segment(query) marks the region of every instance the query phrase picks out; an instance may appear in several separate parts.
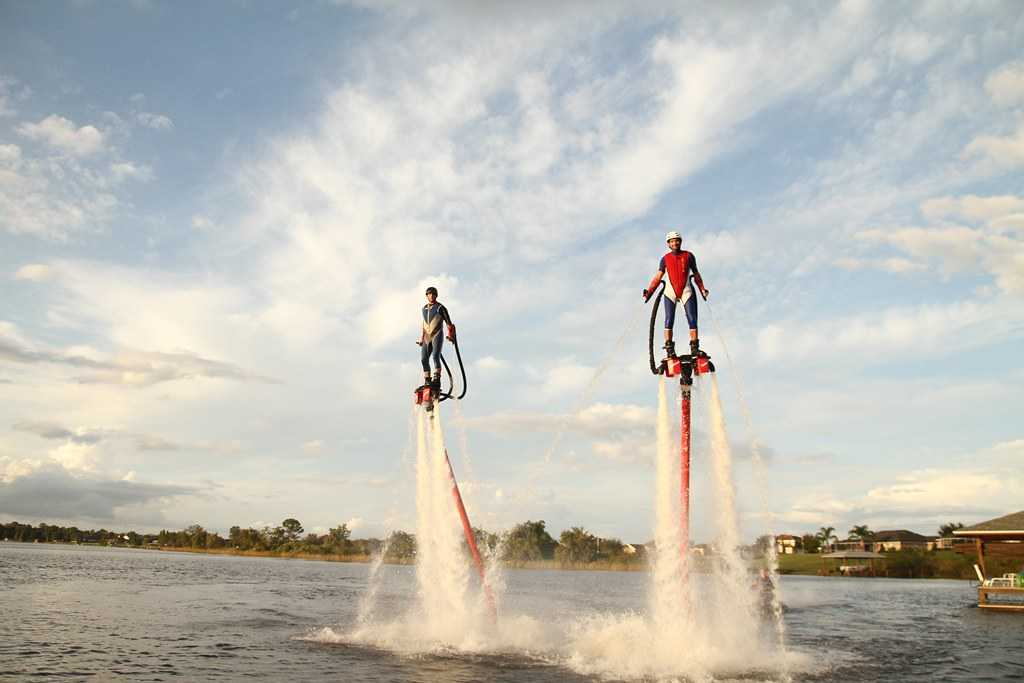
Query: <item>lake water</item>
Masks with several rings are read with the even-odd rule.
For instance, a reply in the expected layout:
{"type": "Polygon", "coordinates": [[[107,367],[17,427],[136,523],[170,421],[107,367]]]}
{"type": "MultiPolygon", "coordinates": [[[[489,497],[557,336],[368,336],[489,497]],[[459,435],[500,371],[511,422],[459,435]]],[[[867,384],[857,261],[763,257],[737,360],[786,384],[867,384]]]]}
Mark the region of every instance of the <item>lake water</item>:
{"type": "MultiPolygon", "coordinates": [[[[369,565],[186,554],[136,550],[0,543],[0,680],[183,681],[255,679],[289,681],[576,681],[637,680],[614,666],[617,638],[645,616],[649,577],[644,573],[508,571],[501,614],[502,630],[513,635],[490,647],[486,636],[453,646],[425,643],[421,647],[360,645],[344,636],[353,629],[369,582],[369,565]],[[586,651],[578,647],[582,623],[607,626],[586,651]],[[594,647],[613,653],[607,665],[594,666],[594,647]]],[[[933,681],[1024,680],[1024,614],[988,613],[973,606],[976,593],[968,582],[800,577],[782,577],[780,589],[786,606],[787,652],[785,670],[795,681],[933,681]]],[[[380,571],[378,610],[397,619],[415,602],[416,584],[413,568],[384,566],[380,571]]],[[[739,652],[728,672],[710,672],[711,680],[779,680],[783,675],[761,669],[745,669],[739,652]]]]}

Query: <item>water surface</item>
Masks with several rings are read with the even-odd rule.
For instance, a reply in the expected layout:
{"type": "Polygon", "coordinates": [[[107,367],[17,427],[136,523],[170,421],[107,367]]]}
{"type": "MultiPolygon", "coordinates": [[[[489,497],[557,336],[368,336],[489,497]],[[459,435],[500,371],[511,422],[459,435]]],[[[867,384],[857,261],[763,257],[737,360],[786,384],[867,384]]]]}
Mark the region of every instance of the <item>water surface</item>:
{"type": "MultiPolygon", "coordinates": [[[[353,629],[370,574],[368,565],[0,542],[0,680],[281,680],[290,681],[582,681],[617,680],[614,670],[587,674],[587,664],[571,657],[571,638],[550,637],[554,632],[591,619],[604,619],[621,629],[646,613],[648,578],[646,573],[507,571],[502,619],[508,629],[545,627],[543,641],[524,639],[529,645],[468,652],[442,647],[420,652],[402,652],[321,638],[325,629],[341,635],[353,629]]],[[[988,613],[973,606],[976,593],[967,582],[799,577],[782,578],[791,678],[800,681],[931,681],[1024,680],[1024,614],[988,613]]],[[[414,568],[384,566],[376,612],[398,619],[416,600],[414,568]]],[[[725,677],[752,680],[779,679],[778,673],[739,667],[725,677]]]]}

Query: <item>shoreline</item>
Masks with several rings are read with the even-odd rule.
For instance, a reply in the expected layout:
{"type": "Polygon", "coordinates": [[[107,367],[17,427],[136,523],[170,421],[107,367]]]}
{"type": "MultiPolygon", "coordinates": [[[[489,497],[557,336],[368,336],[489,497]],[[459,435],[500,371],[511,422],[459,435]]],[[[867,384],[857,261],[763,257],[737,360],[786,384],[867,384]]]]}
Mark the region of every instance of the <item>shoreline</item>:
{"type": "MultiPolygon", "coordinates": [[[[374,561],[370,555],[349,555],[253,550],[241,550],[233,548],[200,548],[167,546],[155,547],[88,543],[4,541],[10,543],[34,545],[63,545],[151,551],[295,560],[366,564],[374,561]]],[[[560,571],[645,572],[651,569],[646,561],[601,560],[590,563],[564,563],[552,560],[504,561],[500,564],[506,569],[560,571]]],[[[834,572],[823,572],[828,566],[818,554],[780,555],[778,574],[792,576],[819,576],[823,578],[840,577],[844,576],[834,572]]],[[[875,576],[854,574],[844,578],[888,578],[895,579],[910,578],[970,580],[971,576],[957,575],[948,564],[955,559],[944,553],[935,557],[942,564],[941,570],[930,576],[888,576],[884,565],[880,566],[875,576]]],[[[692,569],[698,573],[708,573],[708,565],[712,558],[696,557],[692,569]]],[[[415,566],[415,559],[387,558],[383,564],[399,566],[415,566]]]]}

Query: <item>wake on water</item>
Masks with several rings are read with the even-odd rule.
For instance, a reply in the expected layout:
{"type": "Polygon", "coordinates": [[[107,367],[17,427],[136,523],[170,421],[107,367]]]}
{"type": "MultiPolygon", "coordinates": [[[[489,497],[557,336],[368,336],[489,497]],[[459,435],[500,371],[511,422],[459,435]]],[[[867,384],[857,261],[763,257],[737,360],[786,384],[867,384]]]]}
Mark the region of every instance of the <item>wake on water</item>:
{"type": "Polygon", "coordinates": [[[781,639],[768,638],[748,568],[739,551],[741,539],[736,509],[731,454],[715,376],[711,375],[707,404],[715,555],[707,572],[693,572],[691,552],[681,546],[679,488],[680,468],[666,382],[662,377],[658,394],[654,537],[656,549],[652,556],[647,614],[600,614],[555,618],[511,613],[516,605],[502,605],[505,585],[497,551],[488,557],[487,580],[499,605],[499,619],[492,620],[480,585],[471,572],[452,498],[443,431],[437,411],[433,420],[420,410],[416,422],[417,598],[416,605],[398,619],[376,618],[374,607],[379,589],[382,554],[371,564],[369,585],[356,622],[348,630],[325,628],[310,636],[310,640],[367,645],[403,654],[501,654],[528,657],[567,667],[578,673],[623,679],[662,679],[719,680],[738,676],[787,680],[790,669],[807,667],[808,659],[785,650],[781,639]]]}

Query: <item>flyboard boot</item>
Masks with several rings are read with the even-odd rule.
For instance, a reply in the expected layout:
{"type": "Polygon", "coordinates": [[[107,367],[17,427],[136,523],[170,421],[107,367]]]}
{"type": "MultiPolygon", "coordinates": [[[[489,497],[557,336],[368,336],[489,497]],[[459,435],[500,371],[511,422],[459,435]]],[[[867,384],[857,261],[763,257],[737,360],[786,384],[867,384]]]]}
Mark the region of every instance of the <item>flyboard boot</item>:
{"type": "Polygon", "coordinates": [[[432,389],[431,379],[429,374],[425,374],[423,383],[414,390],[415,401],[416,405],[425,405],[426,410],[431,411],[436,395],[432,389]]]}
{"type": "Polygon", "coordinates": [[[699,348],[699,339],[694,338],[690,340],[690,354],[693,361],[695,361],[699,358],[705,358],[705,359],[709,357],[704,351],[699,348]]]}

